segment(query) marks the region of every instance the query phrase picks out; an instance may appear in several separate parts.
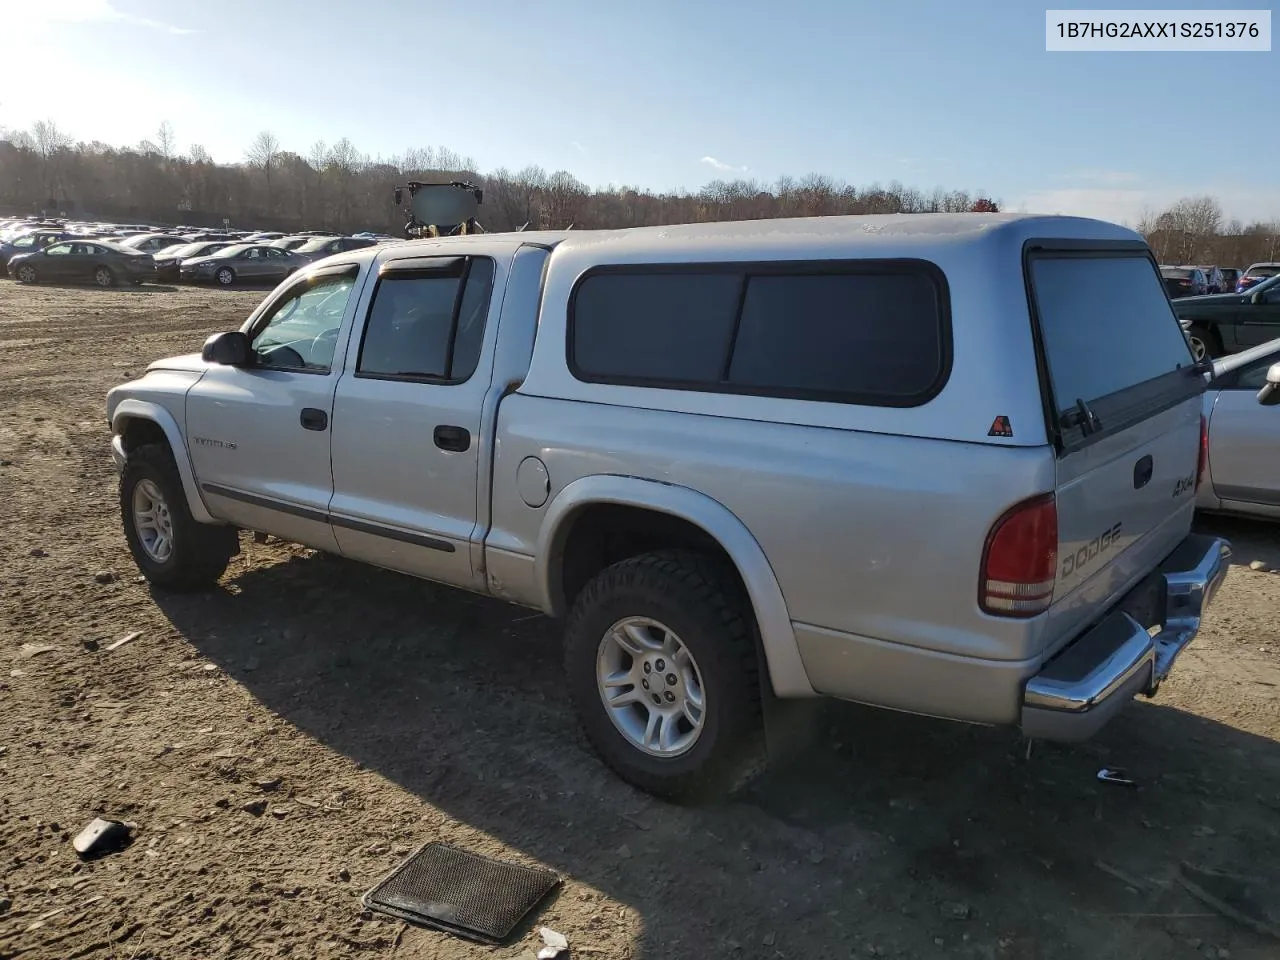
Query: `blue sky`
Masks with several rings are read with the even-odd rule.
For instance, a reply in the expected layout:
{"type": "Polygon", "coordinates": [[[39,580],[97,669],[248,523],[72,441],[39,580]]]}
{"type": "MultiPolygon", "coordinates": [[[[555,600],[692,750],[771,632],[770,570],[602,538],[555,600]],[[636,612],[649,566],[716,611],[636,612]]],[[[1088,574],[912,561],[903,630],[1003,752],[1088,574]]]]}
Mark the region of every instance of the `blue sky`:
{"type": "Polygon", "coordinates": [[[1280,53],[1049,53],[1044,50],[1045,5],[1022,2],[799,0],[652,0],[633,4],[563,0],[438,3],[427,0],[220,0],[207,6],[137,0],[32,0],[5,11],[4,70],[21,81],[0,86],[0,127],[21,128],[48,117],[79,139],[135,144],[169,119],[182,149],[200,142],[220,161],[239,161],[257,130],[272,129],[285,147],[303,153],[314,140],[348,137],[366,154],[394,155],[411,146],[443,145],[476,159],[481,170],[529,165],[568,170],[587,183],[694,189],[716,177],[823,174],[861,185],[895,181],[927,190],[938,186],[988,192],[1014,209],[1083,214],[1128,222],[1185,194],[1211,193],[1241,219],[1280,219],[1280,129],[1274,108],[1280,53]]]}

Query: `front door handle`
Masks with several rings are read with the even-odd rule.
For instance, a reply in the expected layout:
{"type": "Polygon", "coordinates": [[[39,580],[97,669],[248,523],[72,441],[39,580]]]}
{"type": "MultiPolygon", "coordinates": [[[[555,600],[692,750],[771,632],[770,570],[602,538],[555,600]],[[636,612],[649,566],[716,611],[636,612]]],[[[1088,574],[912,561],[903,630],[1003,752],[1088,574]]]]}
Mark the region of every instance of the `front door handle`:
{"type": "Polygon", "coordinates": [[[434,429],[433,438],[436,446],[445,451],[462,452],[469,449],[471,437],[469,431],[463,427],[448,425],[439,425],[434,429]]]}
{"type": "Polygon", "coordinates": [[[304,429],[316,431],[322,431],[326,429],[327,425],[327,413],[323,410],[315,408],[302,408],[300,415],[300,424],[304,429]]]}

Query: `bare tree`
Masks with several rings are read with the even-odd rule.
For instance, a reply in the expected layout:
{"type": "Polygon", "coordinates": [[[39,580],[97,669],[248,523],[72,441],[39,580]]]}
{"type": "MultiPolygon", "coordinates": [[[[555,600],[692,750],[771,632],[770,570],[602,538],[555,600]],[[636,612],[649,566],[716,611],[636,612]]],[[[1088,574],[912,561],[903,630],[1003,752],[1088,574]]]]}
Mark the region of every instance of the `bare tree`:
{"type": "Polygon", "coordinates": [[[59,151],[67,149],[72,145],[72,138],[61,130],[52,119],[35,122],[32,128],[31,135],[35,151],[45,160],[53,158],[59,151]]]}
{"type": "Polygon", "coordinates": [[[61,189],[65,192],[62,182],[62,155],[72,146],[72,138],[60,129],[52,119],[36,121],[32,128],[30,138],[34,150],[40,159],[40,175],[45,198],[53,199],[53,195],[61,189]]]}
{"type": "Polygon", "coordinates": [[[328,156],[328,147],[323,139],[318,139],[311,144],[305,161],[313,172],[307,176],[307,180],[304,184],[304,204],[307,214],[321,224],[327,226],[328,220],[325,208],[326,204],[324,178],[324,169],[328,156]]]}
{"type": "Polygon", "coordinates": [[[246,152],[246,157],[250,165],[259,169],[263,172],[268,192],[270,188],[271,173],[278,163],[280,152],[280,142],[274,133],[264,130],[259,133],[252,142],[246,152]]]}
{"type": "Polygon", "coordinates": [[[167,161],[174,160],[176,149],[176,139],[173,127],[169,120],[163,120],[157,131],[156,143],[159,153],[167,161]]]}
{"type": "Polygon", "coordinates": [[[362,158],[352,142],[344,136],[330,148],[326,160],[326,167],[341,176],[348,176],[355,173],[360,167],[362,158]]]}
{"type": "Polygon", "coordinates": [[[361,158],[353,143],[348,138],[344,137],[334,143],[328,152],[326,160],[326,172],[331,175],[337,187],[337,214],[340,219],[347,219],[351,217],[351,183],[361,164],[361,158]]]}
{"type": "Polygon", "coordinates": [[[310,146],[307,158],[308,162],[316,171],[322,171],[327,161],[328,155],[328,149],[327,145],[323,139],[318,139],[310,146]]]}
{"type": "Polygon", "coordinates": [[[189,150],[190,161],[197,164],[202,163],[210,164],[213,162],[211,156],[204,146],[200,144],[192,144],[189,150]]]}

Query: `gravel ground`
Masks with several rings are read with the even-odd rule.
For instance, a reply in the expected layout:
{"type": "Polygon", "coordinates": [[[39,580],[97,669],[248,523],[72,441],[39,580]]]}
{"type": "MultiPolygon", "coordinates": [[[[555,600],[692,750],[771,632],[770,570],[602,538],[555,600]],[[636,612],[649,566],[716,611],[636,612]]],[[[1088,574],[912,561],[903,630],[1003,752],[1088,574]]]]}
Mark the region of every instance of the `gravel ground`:
{"type": "Polygon", "coordinates": [[[555,624],[516,608],[281,544],[249,541],[215,592],[177,599],[150,593],[124,549],[104,413],[104,391],[158,357],[197,349],[207,333],[237,326],[263,293],[149,287],[133,290],[22,287],[0,284],[0,552],[7,568],[0,584],[0,958],[533,957],[540,922],[566,934],[577,957],[706,957],[1261,958],[1276,958],[1280,943],[1192,897],[1179,878],[1184,865],[1266,876],[1280,926],[1280,576],[1248,568],[1253,559],[1280,565],[1280,541],[1273,527],[1206,521],[1234,539],[1237,560],[1202,633],[1156,699],[1139,703],[1085,747],[1028,746],[1012,732],[936,722],[838,703],[803,712],[811,734],[743,793],[716,807],[673,808],[611,778],[586,749],[564,697],[555,624]],[[361,912],[359,896],[414,847],[433,838],[559,871],[566,883],[514,944],[491,949],[361,912]],[[136,822],[134,844],[96,862],[80,864],[68,839],[97,814],[136,822]],[[1124,766],[1137,788],[1097,782],[1101,765],[1124,766]]]}

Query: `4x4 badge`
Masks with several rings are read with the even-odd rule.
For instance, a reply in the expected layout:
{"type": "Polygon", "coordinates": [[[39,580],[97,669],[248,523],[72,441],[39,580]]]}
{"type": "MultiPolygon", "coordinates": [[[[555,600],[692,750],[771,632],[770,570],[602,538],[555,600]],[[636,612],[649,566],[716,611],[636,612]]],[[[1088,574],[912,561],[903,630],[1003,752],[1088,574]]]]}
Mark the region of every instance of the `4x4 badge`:
{"type": "Polygon", "coordinates": [[[996,417],[993,421],[987,435],[996,437],[1013,438],[1013,433],[1008,416],[1001,415],[996,417]]]}

